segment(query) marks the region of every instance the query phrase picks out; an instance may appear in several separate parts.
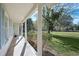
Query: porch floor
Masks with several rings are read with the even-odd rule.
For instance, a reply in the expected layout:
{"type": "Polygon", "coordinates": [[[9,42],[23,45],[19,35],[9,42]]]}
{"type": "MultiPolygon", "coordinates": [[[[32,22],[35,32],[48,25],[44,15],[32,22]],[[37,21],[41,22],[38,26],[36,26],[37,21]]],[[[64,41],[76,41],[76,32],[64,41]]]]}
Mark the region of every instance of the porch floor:
{"type": "Polygon", "coordinates": [[[36,52],[32,46],[30,45],[28,41],[26,42],[24,41],[26,41],[24,37],[20,36],[18,36],[20,37],[16,39],[14,38],[13,38],[9,48],[6,54],[6,56],[36,56],[36,52]],[[18,43],[18,41],[19,41],[19,42],[18,43]]]}

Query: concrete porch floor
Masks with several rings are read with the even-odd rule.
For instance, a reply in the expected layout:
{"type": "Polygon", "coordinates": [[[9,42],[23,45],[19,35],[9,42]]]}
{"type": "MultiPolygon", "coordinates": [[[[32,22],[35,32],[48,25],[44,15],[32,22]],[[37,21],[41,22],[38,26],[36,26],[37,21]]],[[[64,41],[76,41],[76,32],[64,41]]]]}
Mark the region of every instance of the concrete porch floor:
{"type": "Polygon", "coordinates": [[[9,48],[6,54],[6,56],[36,56],[36,52],[33,47],[28,43],[30,42],[25,42],[25,38],[21,36],[17,37],[19,38],[13,38],[9,48]]]}

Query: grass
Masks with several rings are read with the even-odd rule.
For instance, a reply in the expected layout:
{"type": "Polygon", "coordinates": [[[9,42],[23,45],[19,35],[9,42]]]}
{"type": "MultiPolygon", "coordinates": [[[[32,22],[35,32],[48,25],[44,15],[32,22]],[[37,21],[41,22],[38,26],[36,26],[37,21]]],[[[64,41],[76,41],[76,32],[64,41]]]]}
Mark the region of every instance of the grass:
{"type": "Polygon", "coordinates": [[[49,45],[54,49],[60,54],[65,55],[79,55],[79,32],[51,32],[53,36],[51,40],[49,40],[49,45]]]}
{"type": "MultiPolygon", "coordinates": [[[[53,49],[59,54],[67,56],[79,55],[79,32],[51,32],[52,36],[52,39],[47,42],[52,49],[53,49]]],[[[31,32],[29,35],[30,39],[35,40],[33,41],[37,40],[36,37],[37,34],[35,32],[31,32]]],[[[46,42],[47,37],[48,39],[48,34],[47,33],[43,33],[43,39],[46,39],[44,41],[46,42]]],[[[53,53],[52,50],[51,52],[53,53]]],[[[43,41],[43,43],[44,43],[44,42],[43,41]]]]}

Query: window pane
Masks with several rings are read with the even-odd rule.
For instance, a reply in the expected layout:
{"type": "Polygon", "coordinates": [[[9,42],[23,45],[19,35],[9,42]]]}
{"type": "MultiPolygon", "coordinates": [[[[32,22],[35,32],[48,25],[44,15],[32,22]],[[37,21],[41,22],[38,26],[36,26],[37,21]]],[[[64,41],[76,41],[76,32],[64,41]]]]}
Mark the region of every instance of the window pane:
{"type": "Polygon", "coordinates": [[[21,25],[19,25],[19,35],[21,35],[21,25]]]}
{"type": "Polygon", "coordinates": [[[25,21],[23,24],[23,35],[25,38],[25,21]]]}
{"type": "Polygon", "coordinates": [[[35,12],[31,17],[27,19],[27,39],[28,41],[37,52],[37,13],[35,12]]]}

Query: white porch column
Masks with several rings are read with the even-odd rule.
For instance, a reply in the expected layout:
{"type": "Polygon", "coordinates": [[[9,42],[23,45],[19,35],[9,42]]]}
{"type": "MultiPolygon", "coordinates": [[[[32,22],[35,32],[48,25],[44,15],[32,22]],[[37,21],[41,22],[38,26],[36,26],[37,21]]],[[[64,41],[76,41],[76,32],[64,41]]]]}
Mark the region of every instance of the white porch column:
{"type": "Polygon", "coordinates": [[[38,14],[37,27],[37,54],[38,56],[42,56],[42,4],[38,4],[38,14]]]}
{"type": "Polygon", "coordinates": [[[27,43],[27,19],[25,22],[25,37],[27,43]]]}
{"type": "Polygon", "coordinates": [[[8,26],[8,32],[7,33],[8,35],[7,35],[9,39],[9,19],[8,20],[8,24],[7,22],[8,26]]]}

